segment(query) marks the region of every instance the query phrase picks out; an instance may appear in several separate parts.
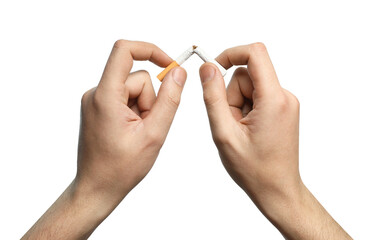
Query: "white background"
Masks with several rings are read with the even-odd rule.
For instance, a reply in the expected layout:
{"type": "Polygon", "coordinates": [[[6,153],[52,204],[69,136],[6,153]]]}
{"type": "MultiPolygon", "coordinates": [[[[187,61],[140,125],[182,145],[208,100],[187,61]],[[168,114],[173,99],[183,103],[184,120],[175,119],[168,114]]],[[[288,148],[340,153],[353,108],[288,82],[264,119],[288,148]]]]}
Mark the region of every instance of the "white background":
{"type": "MultiPolygon", "coordinates": [[[[304,182],[335,219],[356,239],[372,239],[373,196],[372,192],[373,174],[372,154],[373,118],[372,26],[373,16],[369,1],[201,1],[47,1],[0,1],[0,138],[0,239],[19,239],[56,199],[73,179],[76,169],[76,153],[79,127],[80,99],[84,92],[98,83],[113,43],[118,39],[140,40],[155,43],[174,58],[191,45],[197,44],[213,56],[230,47],[260,41],[266,44],[282,85],[298,97],[301,105],[300,144],[300,170],[304,182]]],[[[202,96],[198,70],[202,62],[196,55],[183,65],[189,73],[178,112],[168,137],[153,169],[92,235],[92,239],[283,239],[278,231],[264,218],[244,192],[235,185],[223,168],[212,140],[202,96]]],[[[156,91],[161,86],[155,76],[162,70],[148,62],[134,64],[134,69],[147,69],[152,76],[156,91]]],[[[232,68],[226,77],[227,84],[232,73],[232,68]]]]}

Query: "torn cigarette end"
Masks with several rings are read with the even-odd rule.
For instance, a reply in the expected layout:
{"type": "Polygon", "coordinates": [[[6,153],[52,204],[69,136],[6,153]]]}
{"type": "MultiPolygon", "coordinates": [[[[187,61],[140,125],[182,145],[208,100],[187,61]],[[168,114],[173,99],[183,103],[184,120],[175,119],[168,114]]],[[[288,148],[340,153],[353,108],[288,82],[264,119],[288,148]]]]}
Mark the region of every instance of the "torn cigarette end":
{"type": "Polygon", "coordinates": [[[175,61],[174,61],[166,67],[160,74],[158,74],[157,78],[162,82],[167,73],[173,68],[176,67],[181,66],[175,61]]]}
{"type": "Polygon", "coordinates": [[[161,82],[166,75],[172,68],[177,67],[184,63],[188,58],[194,54],[194,46],[190,47],[185,51],[175,60],[162,71],[157,77],[161,82]]]}

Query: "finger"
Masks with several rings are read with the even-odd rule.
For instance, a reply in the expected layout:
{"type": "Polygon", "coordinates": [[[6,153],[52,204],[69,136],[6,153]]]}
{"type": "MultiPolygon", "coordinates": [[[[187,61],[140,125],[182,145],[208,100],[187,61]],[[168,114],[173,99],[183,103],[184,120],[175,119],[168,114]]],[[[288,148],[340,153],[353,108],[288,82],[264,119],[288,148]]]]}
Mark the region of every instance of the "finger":
{"type": "Polygon", "coordinates": [[[176,67],[169,72],[164,79],[160,88],[155,102],[148,115],[144,120],[144,124],[153,129],[148,129],[154,134],[161,137],[163,139],[165,139],[170,127],[180,102],[181,96],[182,91],[186,80],[187,75],[185,70],[180,67],[176,67]]]}
{"type": "Polygon", "coordinates": [[[99,87],[111,90],[115,90],[122,89],[125,82],[128,76],[133,65],[133,60],[149,60],[159,66],[165,67],[172,62],[171,58],[159,48],[153,44],[144,42],[133,41],[123,40],[118,40],[114,45],[114,46],[105,67],[103,75],[99,84],[99,87]]]}
{"type": "Polygon", "coordinates": [[[214,64],[210,63],[206,63],[201,66],[200,70],[200,74],[203,91],[203,95],[209,119],[211,128],[213,132],[213,135],[218,134],[228,128],[226,126],[233,118],[227,100],[227,98],[224,80],[219,70],[214,64]]]}
{"type": "Polygon", "coordinates": [[[227,69],[234,65],[247,65],[249,75],[258,94],[262,96],[264,95],[270,97],[275,93],[281,91],[281,88],[271,61],[265,46],[261,43],[253,44],[231,48],[226,50],[215,59],[223,66],[227,69]]]}
{"type": "Polygon", "coordinates": [[[243,118],[251,109],[251,104],[253,96],[253,90],[254,90],[251,79],[246,68],[240,67],[242,68],[237,68],[233,75],[231,80],[227,88],[227,99],[232,113],[234,117],[237,121],[243,118]]]}
{"type": "Polygon", "coordinates": [[[124,89],[124,103],[129,106],[132,110],[142,118],[143,118],[147,115],[154,103],[156,98],[155,92],[153,87],[149,73],[145,70],[141,70],[130,74],[125,84],[124,89]]]}

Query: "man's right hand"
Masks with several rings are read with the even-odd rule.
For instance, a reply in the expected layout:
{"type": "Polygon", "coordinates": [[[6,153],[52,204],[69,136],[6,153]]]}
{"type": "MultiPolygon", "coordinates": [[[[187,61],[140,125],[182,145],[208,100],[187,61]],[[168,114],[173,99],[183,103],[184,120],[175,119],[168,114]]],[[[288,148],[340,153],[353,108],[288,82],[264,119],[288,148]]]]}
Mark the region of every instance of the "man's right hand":
{"type": "Polygon", "coordinates": [[[226,90],[224,80],[217,67],[209,62],[200,67],[200,73],[206,107],[213,137],[223,163],[228,172],[238,185],[244,190],[263,213],[281,232],[288,239],[351,239],[348,235],[332,218],[318,202],[303,184],[299,172],[298,156],[299,148],[299,102],[295,96],[281,87],[265,46],[261,42],[249,45],[236,47],[226,50],[215,59],[227,69],[235,65],[247,65],[236,70],[226,90]]]}
{"type": "Polygon", "coordinates": [[[83,95],[81,110],[81,123],[78,153],[78,168],[76,178],[59,198],[21,239],[87,239],[94,230],[114,209],[131,190],[145,177],[152,167],[166,138],[179,104],[183,87],[187,77],[185,70],[179,67],[171,70],[166,76],[156,97],[149,74],[145,71],[131,72],[134,60],[148,60],[162,67],[168,66],[172,61],[170,57],[155,45],[149,43],[124,40],[118,40],[114,45],[103,74],[98,86],[88,91],[83,95]]]}

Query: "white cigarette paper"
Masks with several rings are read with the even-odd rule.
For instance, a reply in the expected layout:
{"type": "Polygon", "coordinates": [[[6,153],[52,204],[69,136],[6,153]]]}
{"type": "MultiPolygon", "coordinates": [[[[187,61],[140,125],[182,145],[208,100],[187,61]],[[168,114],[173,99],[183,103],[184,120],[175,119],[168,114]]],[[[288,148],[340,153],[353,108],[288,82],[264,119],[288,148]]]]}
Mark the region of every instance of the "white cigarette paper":
{"type": "Polygon", "coordinates": [[[177,63],[179,65],[183,64],[186,60],[194,54],[194,49],[195,48],[191,47],[189,48],[185,51],[175,60],[177,63]]]}
{"type": "Polygon", "coordinates": [[[214,59],[209,57],[200,47],[195,47],[194,45],[194,53],[196,53],[204,62],[208,62],[212,63],[216,65],[220,71],[223,77],[224,77],[226,73],[226,69],[222,66],[215,60],[214,59]]]}

